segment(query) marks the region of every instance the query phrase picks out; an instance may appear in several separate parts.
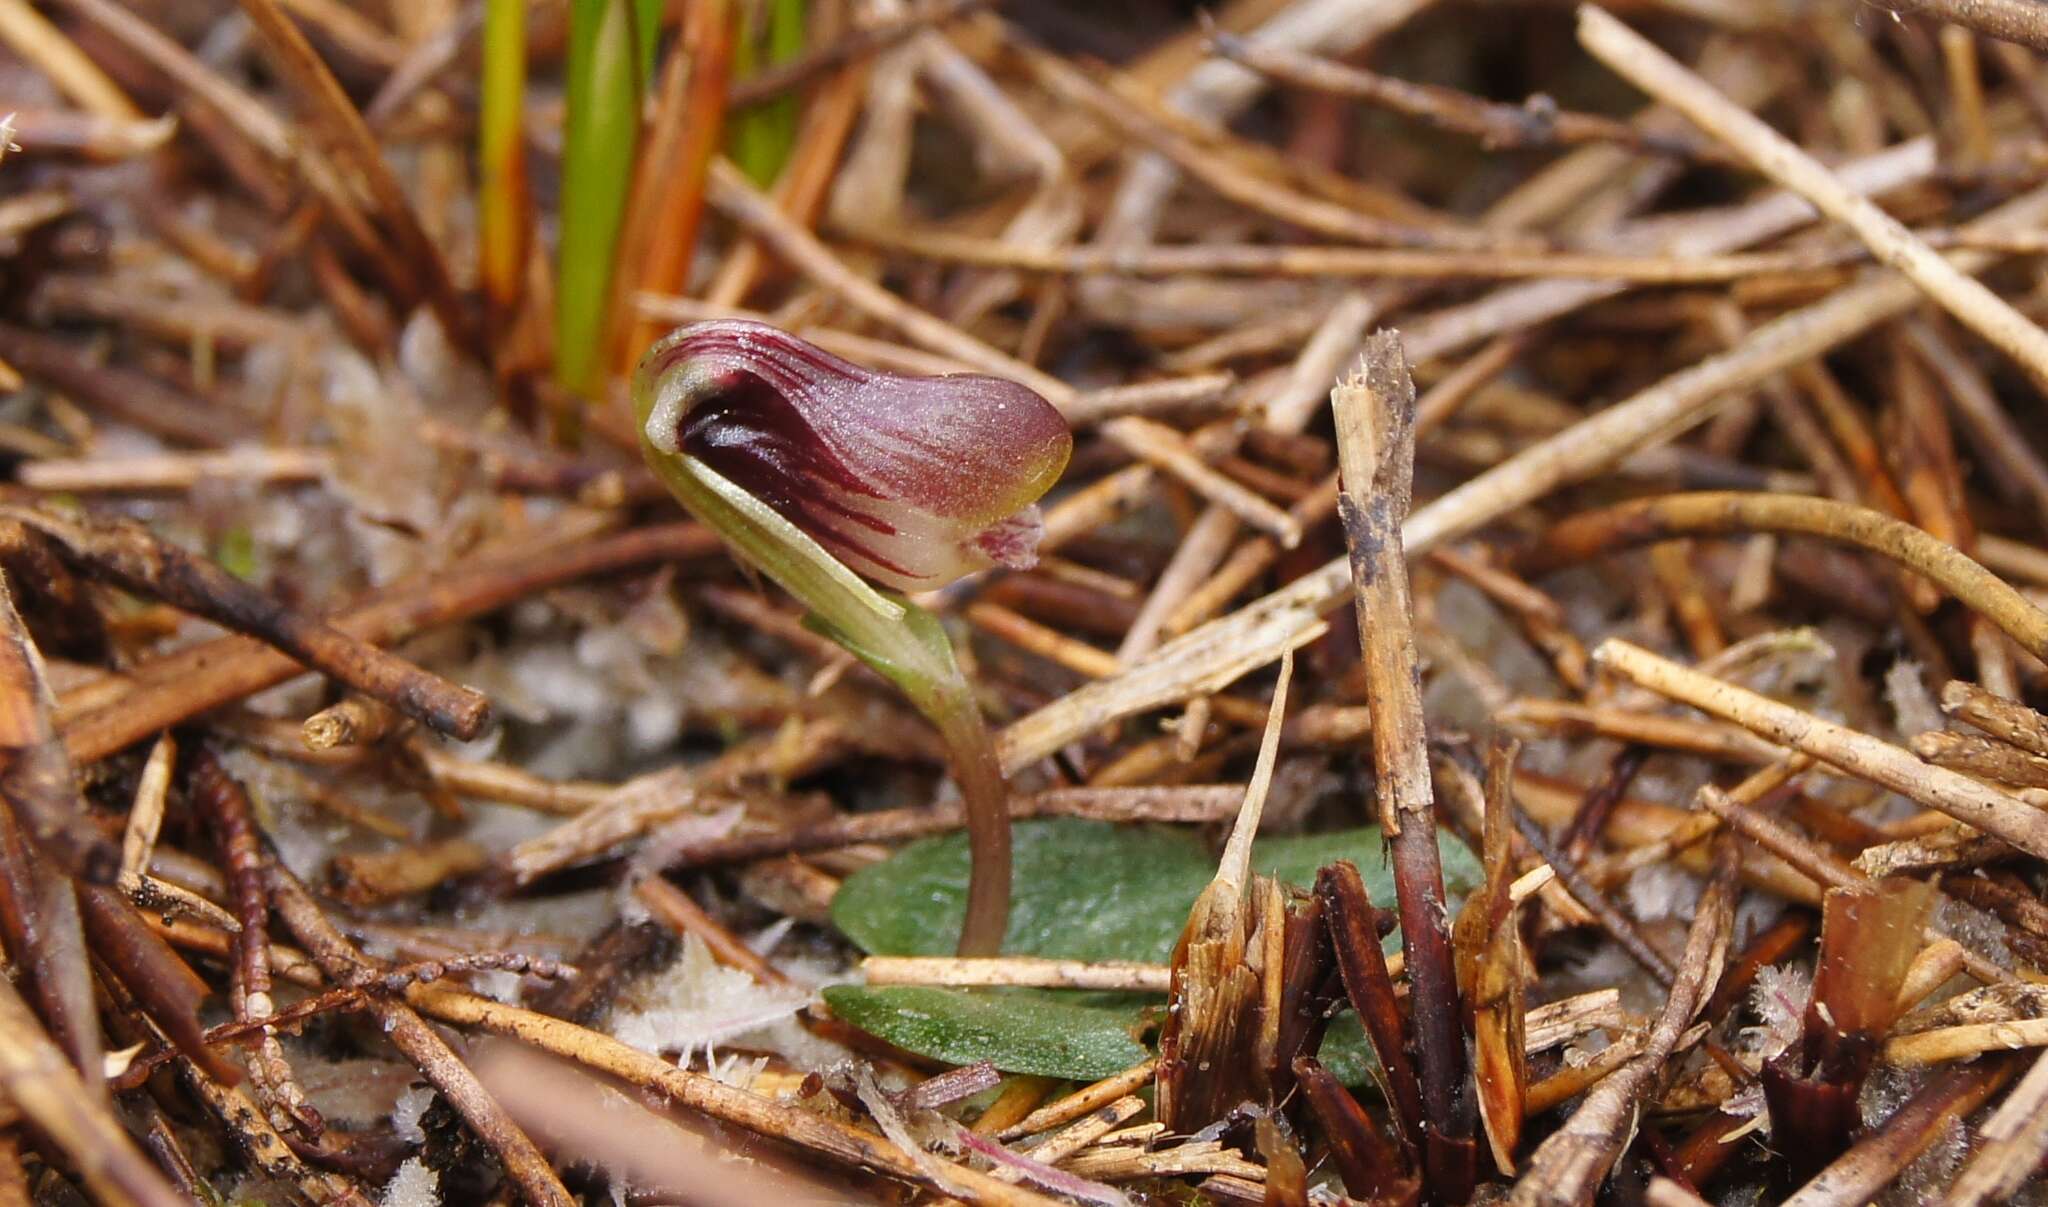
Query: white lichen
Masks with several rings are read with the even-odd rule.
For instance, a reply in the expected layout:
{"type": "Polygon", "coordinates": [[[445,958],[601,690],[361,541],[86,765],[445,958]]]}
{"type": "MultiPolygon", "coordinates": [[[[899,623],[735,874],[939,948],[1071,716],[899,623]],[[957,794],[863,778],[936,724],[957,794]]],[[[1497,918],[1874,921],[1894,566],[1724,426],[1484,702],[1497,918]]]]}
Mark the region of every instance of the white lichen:
{"type": "Polygon", "coordinates": [[[811,1000],[809,992],[799,989],[763,986],[745,972],[718,964],[702,941],[692,934],[684,938],[681,954],[667,968],[628,990],[610,1018],[609,1031],[618,1040],[650,1052],[679,1054],[686,1061],[693,1053],[745,1038],[766,1046],[768,1038],[760,1033],[778,1023],[787,1022],[811,1000]]]}
{"type": "Polygon", "coordinates": [[[439,1186],[439,1173],[428,1168],[416,1157],[406,1160],[385,1187],[380,1198],[381,1207],[439,1207],[442,1201],[439,1186]]]}
{"type": "Polygon", "coordinates": [[[429,1086],[414,1086],[400,1095],[391,1112],[391,1120],[395,1134],[407,1143],[417,1145],[425,1143],[426,1136],[421,1124],[422,1118],[435,1099],[435,1091],[429,1086]]]}
{"type": "Polygon", "coordinates": [[[1783,1052],[1800,1038],[1804,1011],[1811,994],[1811,975],[1802,965],[1788,964],[1766,965],[1759,969],[1751,993],[1752,1004],[1760,1024],[1744,1028],[1741,1034],[1741,1044],[1744,1051],[1767,1061],[1783,1052]]]}

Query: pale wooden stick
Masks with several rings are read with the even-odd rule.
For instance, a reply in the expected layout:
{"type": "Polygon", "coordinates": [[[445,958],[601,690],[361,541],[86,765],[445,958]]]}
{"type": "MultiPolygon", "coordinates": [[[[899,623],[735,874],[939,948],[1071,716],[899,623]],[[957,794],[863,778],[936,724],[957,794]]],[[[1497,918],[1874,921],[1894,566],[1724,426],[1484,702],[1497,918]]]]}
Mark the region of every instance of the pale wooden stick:
{"type": "Polygon", "coordinates": [[[1627,642],[1610,638],[1593,652],[1594,662],[1643,687],[1749,729],[1781,745],[1801,751],[1857,777],[1876,783],[2000,838],[2039,857],[2048,858],[2048,817],[2010,796],[1957,773],[1925,763],[1899,747],[1667,660],[1627,642]]]}
{"type": "Polygon", "coordinates": [[[957,987],[1013,987],[1060,988],[1164,994],[1169,990],[1170,971],[1167,965],[1130,962],[1104,962],[1026,957],[916,957],[870,956],[861,965],[868,985],[923,985],[957,987]]]}
{"type": "Polygon", "coordinates": [[[2048,384],[2048,334],[1987,287],[1962,272],[1875,204],[1849,190],[1834,173],[1690,70],[1595,5],[1580,8],[1579,39],[1590,53],[1648,94],[1674,108],[1781,185],[1804,196],[1825,215],[1845,225],[1866,244],[1879,261],[1898,270],[1971,329],[2018,361],[2039,383],[2048,384]]]}
{"type": "Polygon", "coordinates": [[[1972,1058],[1985,1053],[2048,1045],[2048,1018],[2024,1018],[1992,1022],[1966,1024],[1929,1030],[1893,1038],[1885,1044],[1884,1059],[1890,1064],[1904,1066],[1931,1065],[1972,1058]]]}
{"type": "Polygon", "coordinates": [[[1028,1115],[1018,1123],[1004,1129],[998,1135],[999,1139],[1008,1139],[1050,1130],[1128,1095],[1151,1080],[1156,1068],[1156,1059],[1147,1059],[1139,1064],[1081,1089],[1028,1115]]]}

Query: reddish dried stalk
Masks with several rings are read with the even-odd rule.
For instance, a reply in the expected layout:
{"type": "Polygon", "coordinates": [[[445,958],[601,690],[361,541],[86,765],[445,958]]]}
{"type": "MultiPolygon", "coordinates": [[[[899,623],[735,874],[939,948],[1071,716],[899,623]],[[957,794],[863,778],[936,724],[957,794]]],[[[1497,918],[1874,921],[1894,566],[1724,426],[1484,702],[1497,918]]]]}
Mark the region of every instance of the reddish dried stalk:
{"type": "Polygon", "coordinates": [[[683,36],[665,65],[660,104],[647,146],[641,156],[620,247],[617,295],[611,329],[620,333],[618,369],[627,374],[657,336],[653,323],[633,307],[636,292],[681,293],[696,245],[705,201],[705,182],[723,134],[730,74],[736,40],[734,4],[729,0],[700,0],[686,8],[683,36]]]}
{"type": "Polygon", "coordinates": [[[172,1042],[177,1053],[192,1060],[210,1079],[230,1087],[240,1081],[240,1070],[220,1059],[208,1048],[198,1009],[212,990],[148,923],[119,891],[100,885],[77,885],[78,908],[95,955],[132,994],[172,1042]]]}
{"type": "MultiPolygon", "coordinates": [[[[262,877],[260,848],[249,799],[209,748],[195,742],[187,758],[189,792],[193,806],[205,816],[220,850],[239,928],[234,937],[231,1002],[237,1021],[260,1024],[274,1013],[269,953],[269,908],[262,877]]],[[[324,1119],[303,1095],[274,1030],[264,1028],[249,1065],[258,1096],[276,1126],[316,1140],[324,1131],[324,1119]]]]}
{"type": "MultiPolygon", "coordinates": [[[[395,1045],[498,1155],[509,1177],[532,1207],[574,1207],[575,1202],[537,1146],[506,1114],[438,1032],[407,1005],[374,999],[369,1007],[395,1045]]],[[[291,931],[331,978],[343,984],[358,984],[376,979],[377,968],[331,923],[312,896],[290,871],[273,861],[265,864],[270,900],[291,931]]]]}
{"type": "Polygon", "coordinates": [[[1313,1058],[1303,1057],[1296,1061],[1293,1070],[1310,1111],[1321,1128],[1349,1196],[1377,1204],[1411,1204],[1420,1197],[1420,1184],[1409,1171],[1409,1164],[1401,1148],[1390,1141],[1347,1090],[1313,1058]]]}
{"type": "Polygon", "coordinates": [[[1424,1111],[1419,1080],[1411,1060],[1407,1029],[1386,964],[1376,910],[1356,866],[1347,861],[1324,866],[1319,872],[1316,887],[1347,995],[1379,1060],[1397,1131],[1412,1156],[1419,1155],[1423,1146],[1424,1111]]]}
{"type": "Polygon", "coordinates": [[[1830,889],[1825,900],[1821,949],[1811,998],[1804,1016],[1801,1043],[1765,1065],[1762,1078],[1771,1113],[1774,1142],[1787,1159],[1793,1180],[1806,1179],[1845,1149],[1862,1120],[1857,1099],[1881,1041],[1897,1013],[1898,991],[1918,950],[1933,896],[1931,884],[1893,879],[1869,886],[1830,889]]]}
{"type": "Polygon", "coordinates": [[[50,860],[41,860],[5,804],[0,804],[0,935],[27,975],[26,984],[55,1039],[80,1072],[92,1077],[104,1062],[104,1050],[94,1006],[92,973],[72,881],[50,860]]]}
{"type": "Polygon", "coordinates": [[[2004,1053],[1944,1069],[1863,1139],[1784,1202],[1782,1207],[1827,1207],[1871,1201],[1954,1124],[1984,1103],[2018,1071],[2022,1058],[2020,1053],[2004,1053]]]}
{"type": "Polygon", "coordinates": [[[1373,729],[1374,760],[1379,779],[1380,815],[1391,847],[1406,964],[1413,993],[1413,1013],[1424,1115],[1424,1161],[1432,1194],[1459,1203],[1470,1194],[1476,1165],[1473,1139],[1476,1108],[1467,1078],[1461,1010],[1451,954],[1424,719],[1416,671],[1408,581],[1401,529],[1411,498],[1415,393],[1398,334],[1382,331],[1366,342],[1361,369],[1331,392],[1345,489],[1338,503],[1350,558],[1373,729]]]}

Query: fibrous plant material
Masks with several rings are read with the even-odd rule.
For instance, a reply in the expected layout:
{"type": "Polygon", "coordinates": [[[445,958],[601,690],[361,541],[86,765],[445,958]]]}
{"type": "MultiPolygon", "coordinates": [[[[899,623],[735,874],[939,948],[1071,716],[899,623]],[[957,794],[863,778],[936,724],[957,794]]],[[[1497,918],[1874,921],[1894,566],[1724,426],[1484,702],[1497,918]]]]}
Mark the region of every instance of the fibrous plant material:
{"type": "Polygon", "coordinates": [[[1250,873],[1251,850],[1270,787],[1292,672],[1292,657],[1284,656],[1259,757],[1214,879],[1197,899],[1171,959],[1168,1015],[1160,1033],[1157,1084],[1160,1120],[1171,1130],[1195,1133],[1245,1104],[1270,1104],[1278,1100],[1273,1083],[1280,989],[1284,981],[1288,906],[1279,883],[1250,873]]]}
{"type": "Polygon", "coordinates": [[[1488,873],[1484,889],[1468,898],[1452,928],[1461,990],[1473,1009],[1474,1073],[1478,1110],[1498,1170],[1515,1168],[1528,1086],[1524,979],[1532,970],[1514,897],[1512,768],[1520,748],[1512,744],[1498,744],[1489,752],[1487,794],[1482,857],[1488,873]]]}
{"type": "Polygon", "coordinates": [[[1510,1201],[1520,1205],[1576,1204],[1589,1201],[1626,1145],[1645,1094],[1712,991],[1724,967],[1733,910],[1733,847],[1724,841],[1717,859],[1715,878],[1697,904],[1678,974],[1641,1055],[1599,1083],[1584,1099],[1564,1126],[1538,1146],[1515,1184],[1510,1201]]]}
{"type": "Polygon", "coordinates": [[[480,693],[449,682],[331,626],[288,609],[215,564],[164,544],[140,526],[74,521],[27,508],[9,508],[5,516],[48,538],[83,571],[202,615],[271,644],[309,666],[319,669],[364,693],[383,700],[440,731],[461,738],[479,737],[489,718],[488,703],[480,693]]]}

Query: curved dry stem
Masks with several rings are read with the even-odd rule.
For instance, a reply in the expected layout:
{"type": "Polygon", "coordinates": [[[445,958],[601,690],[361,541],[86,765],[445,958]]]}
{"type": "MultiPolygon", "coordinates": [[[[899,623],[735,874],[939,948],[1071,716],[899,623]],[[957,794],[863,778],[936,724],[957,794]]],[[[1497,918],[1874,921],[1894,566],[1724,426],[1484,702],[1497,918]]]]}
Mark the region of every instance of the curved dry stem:
{"type": "Polygon", "coordinates": [[[991,736],[966,684],[956,668],[954,689],[940,693],[938,707],[920,706],[940,730],[948,746],[955,777],[964,802],[970,853],[970,874],[965,916],[957,950],[961,956],[993,956],[1000,951],[1007,931],[1012,872],[1011,831],[1007,786],[991,736]]]}
{"type": "Polygon", "coordinates": [[[1685,536],[1737,535],[1764,532],[1799,534],[1858,547],[1879,554],[1929,579],[1999,627],[2036,657],[2048,658],[2048,616],[1995,574],[1951,545],[1911,525],[1871,509],[1810,496],[1763,493],[1696,492],[1636,500],[1571,517],[1551,528],[1519,564],[1524,573],[1539,573],[1597,557],[1624,548],[1685,536]]]}

